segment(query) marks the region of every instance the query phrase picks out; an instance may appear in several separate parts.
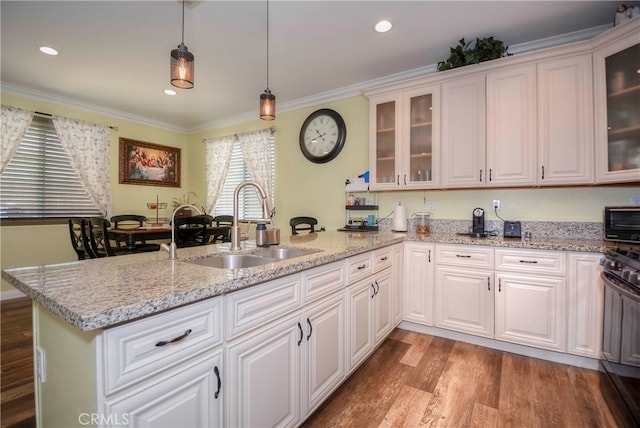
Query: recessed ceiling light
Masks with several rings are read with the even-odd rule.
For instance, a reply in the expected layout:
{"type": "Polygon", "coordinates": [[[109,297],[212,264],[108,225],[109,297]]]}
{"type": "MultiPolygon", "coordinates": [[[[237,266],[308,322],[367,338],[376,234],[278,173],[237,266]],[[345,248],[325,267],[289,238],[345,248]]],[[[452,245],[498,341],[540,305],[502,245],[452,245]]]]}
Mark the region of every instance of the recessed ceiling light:
{"type": "Polygon", "coordinates": [[[164,92],[166,95],[176,95],[176,91],[175,91],[171,89],[165,89],[164,92]]]}
{"type": "Polygon", "coordinates": [[[375,31],[381,33],[387,32],[392,28],[392,24],[390,21],[386,20],[382,20],[375,24],[375,31]]]}
{"type": "Polygon", "coordinates": [[[42,46],[38,49],[43,53],[49,55],[58,55],[58,51],[55,49],[51,47],[46,46],[42,46]]]}

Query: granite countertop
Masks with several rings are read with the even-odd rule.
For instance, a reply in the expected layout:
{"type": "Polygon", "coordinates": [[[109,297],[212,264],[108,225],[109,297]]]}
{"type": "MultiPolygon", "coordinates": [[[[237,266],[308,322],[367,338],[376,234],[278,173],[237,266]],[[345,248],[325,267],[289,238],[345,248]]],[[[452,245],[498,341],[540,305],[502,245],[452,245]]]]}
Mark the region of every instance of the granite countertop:
{"type": "MultiPolygon", "coordinates": [[[[322,250],[315,253],[270,264],[239,270],[221,269],[197,265],[189,261],[218,253],[229,252],[229,244],[211,245],[178,250],[178,259],[172,261],[164,251],[40,266],[13,268],[2,270],[2,277],[12,285],[80,330],[86,331],[104,328],[192,302],[221,295],[378,248],[405,241],[475,245],[499,247],[569,251],[602,252],[602,241],[592,241],[561,239],[542,239],[529,241],[504,239],[500,237],[474,238],[452,234],[434,234],[422,236],[411,233],[371,232],[322,232],[313,234],[293,236],[282,240],[281,245],[322,250]]],[[[254,248],[256,244],[248,241],[242,244],[245,252],[254,248]]]]}

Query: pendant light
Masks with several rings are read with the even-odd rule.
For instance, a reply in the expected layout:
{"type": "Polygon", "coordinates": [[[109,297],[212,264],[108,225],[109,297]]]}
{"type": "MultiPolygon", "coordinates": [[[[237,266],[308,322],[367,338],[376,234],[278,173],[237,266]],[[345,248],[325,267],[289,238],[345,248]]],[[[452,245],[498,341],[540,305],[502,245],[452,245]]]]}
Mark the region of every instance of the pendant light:
{"type": "Polygon", "coordinates": [[[269,88],[269,0],[267,0],[267,35],[266,39],[267,53],[267,87],[264,92],[260,96],[260,118],[263,120],[275,120],[275,111],[276,107],[275,100],[275,95],[272,94],[269,88]]]}
{"type": "Polygon", "coordinates": [[[188,51],[188,47],[184,45],[184,0],[182,2],[182,42],[176,47],[178,48],[171,51],[171,64],[170,68],[171,78],[171,84],[176,87],[183,89],[191,89],[194,85],[194,55],[188,51]]]}

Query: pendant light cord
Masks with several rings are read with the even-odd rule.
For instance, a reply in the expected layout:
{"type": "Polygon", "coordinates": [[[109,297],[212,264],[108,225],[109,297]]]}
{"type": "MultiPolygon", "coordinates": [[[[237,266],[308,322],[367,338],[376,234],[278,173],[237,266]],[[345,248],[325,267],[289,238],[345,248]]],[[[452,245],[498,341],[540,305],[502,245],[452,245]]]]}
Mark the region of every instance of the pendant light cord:
{"type": "Polygon", "coordinates": [[[267,0],[267,11],[266,15],[267,19],[267,33],[266,38],[267,58],[267,74],[266,72],[267,80],[267,90],[269,87],[269,0],[267,0]]]}
{"type": "Polygon", "coordinates": [[[182,3],[182,32],[181,43],[184,44],[184,14],[185,0],[183,0],[182,3]]]}

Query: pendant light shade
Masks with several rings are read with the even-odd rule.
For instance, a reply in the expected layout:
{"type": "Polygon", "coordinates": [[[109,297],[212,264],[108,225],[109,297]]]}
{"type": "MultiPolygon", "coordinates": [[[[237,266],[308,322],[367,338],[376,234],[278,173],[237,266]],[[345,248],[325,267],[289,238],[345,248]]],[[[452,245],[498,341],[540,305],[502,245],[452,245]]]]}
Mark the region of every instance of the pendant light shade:
{"type": "Polygon", "coordinates": [[[260,96],[260,118],[263,120],[274,120],[275,118],[276,106],[275,95],[272,94],[269,88],[269,0],[267,0],[267,30],[266,39],[267,63],[266,61],[267,69],[266,78],[267,87],[264,92],[260,96]]]}
{"type": "Polygon", "coordinates": [[[171,51],[171,57],[170,72],[171,84],[176,87],[183,89],[190,89],[194,87],[194,55],[190,53],[184,43],[184,0],[182,1],[182,41],[177,47],[171,51]]]}
{"type": "Polygon", "coordinates": [[[275,120],[275,111],[276,107],[275,102],[275,97],[268,88],[260,95],[260,118],[263,120],[275,120]]]}

